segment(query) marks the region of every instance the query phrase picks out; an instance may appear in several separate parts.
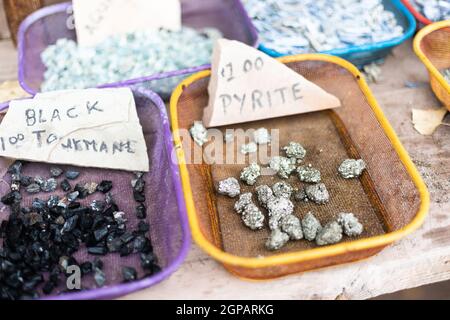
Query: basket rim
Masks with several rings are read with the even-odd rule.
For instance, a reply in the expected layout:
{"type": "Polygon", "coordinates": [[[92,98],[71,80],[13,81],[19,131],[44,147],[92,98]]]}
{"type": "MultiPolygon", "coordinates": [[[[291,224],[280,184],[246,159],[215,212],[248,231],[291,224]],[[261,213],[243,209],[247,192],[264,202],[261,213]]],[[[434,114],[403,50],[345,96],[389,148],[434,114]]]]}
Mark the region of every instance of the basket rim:
{"type": "MultiPolygon", "coordinates": [[[[136,292],[153,286],[161,282],[177,271],[186,258],[190,248],[191,242],[191,237],[182,187],[179,176],[179,168],[170,158],[174,151],[174,147],[172,135],[170,129],[170,124],[165,105],[161,98],[154,92],[148,89],[139,88],[132,90],[146,96],[155,106],[158,110],[162,123],[165,146],[172,175],[172,182],[174,186],[178,207],[178,214],[182,235],[181,239],[182,244],[176,257],[170,264],[159,273],[130,283],[122,284],[117,284],[102,288],[92,289],[76,293],[61,294],[56,296],[42,297],[42,300],[93,300],[115,298],[136,292]]],[[[0,111],[7,110],[10,101],[0,104],[0,111]]],[[[124,87],[118,85],[115,87],[124,87]]]]}
{"type": "MultiPolygon", "coordinates": [[[[408,23],[408,28],[404,32],[402,36],[379,42],[369,44],[348,46],[343,48],[337,48],[330,50],[320,52],[318,53],[340,56],[345,56],[351,54],[357,54],[359,53],[385,49],[392,48],[399,45],[405,41],[413,36],[416,30],[417,26],[416,20],[413,15],[400,0],[391,0],[394,5],[406,19],[408,23]]],[[[272,57],[290,56],[285,53],[279,52],[264,45],[264,43],[259,43],[259,49],[272,57]]]]}
{"type": "Polygon", "coordinates": [[[412,233],[422,225],[428,213],[430,204],[430,196],[427,188],[418,171],[383,112],[358,69],[351,63],[341,58],[322,54],[303,54],[278,58],[279,61],[285,63],[303,61],[322,61],[336,64],[344,68],[352,74],[358,81],[360,88],[364,94],[378,121],[382,127],[419,192],[421,202],[420,207],[413,220],[406,226],[400,230],[382,235],[325,247],[280,254],[268,257],[256,258],[241,257],[225,252],[207,240],[201,231],[195,208],[188,170],[185,161],[185,157],[179,132],[178,113],[177,115],[178,102],[185,88],[197,81],[210,76],[210,70],[200,72],[191,76],[180,83],[173,93],[170,103],[170,109],[172,128],[180,169],[181,177],[192,235],[196,243],[208,254],[223,264],[254,269],[314,260],[344,254],[350,252],[358,251],[386,246],[412,233]]]}
{"type": "Polygon", "coordinates": [[[416,54],[427,69],[433,77],[437,79],[441,86],[450,94],[450,84],[446,81],[444,77],[441,73],[428,58],[421,48],[421,44],[423,39],[428,35],[433,32],[441,29],[450,27],[450,20],[445,20],[447,21],[436,22],[429,25],[420,30],[414,39],[413,43],[413,47],[416,54]]]}
{"type": "MultiPolygon", "coordinates": [[[[28,84],[25,75],[25,36],[30,26],[43,18],[53,14],[64,12],[73,6],[70,1],[44,7],[28,15],[21,23],[19,27],[17,39],[18,63],[18,80],[21,87],[27,92],[33,96],[41,90],[33,90],[28,84]]],[[[123,86],[127,86],[145,82],[149,82],[162,79],[175,77],[190,74],[210,68],[210,64],[204,64],[204,65],[185,68],[177,70],[166,71],[136,78],[127,79],[111,83],[98,85],[97,88],[104,88],[115,87],[119,85],[123,86]]],[[[250,46],[257,47],[259,38],[258,37],[258,33],[255,27],[243,5],[241,0],[233,0],[242,14],[246,25],[247,25],[253,42],[249,44],[250,46]]]]}
{"type": "Polygon", "coordinates": [[[425,25],[428,25],[433,23],[433,21],[432,21],[427,18],[413,7],[413,6],[409,0],[401,0],[403,3],[407,8],[419,22],[425,25]]]}

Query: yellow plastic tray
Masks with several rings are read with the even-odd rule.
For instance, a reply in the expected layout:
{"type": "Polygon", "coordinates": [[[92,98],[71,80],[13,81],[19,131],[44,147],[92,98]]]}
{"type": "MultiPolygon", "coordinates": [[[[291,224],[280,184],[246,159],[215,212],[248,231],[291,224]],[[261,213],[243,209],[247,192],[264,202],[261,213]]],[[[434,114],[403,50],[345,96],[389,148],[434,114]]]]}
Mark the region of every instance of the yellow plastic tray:
{"type": "Polygon", "coordinates": [[[430,83],[433,91],[440,101],[450,110],[450,85],[445,79],[439,69],[443,69],[450,68],[450,20],[434,23],[422,29],[416,36],[414,40],[414,51],[429,71],[430,77],[430,83]]]}
{"type": "MultiPolygon", "coordinates": [[[[374,115],[374,122],[378,122],[393,149],[393,154],[397,157],[417,194],[417,212],[414,210],[407,224],[397,230],[380,235],[326,247],[319,247],[306,250],[290,252],[261,257],[244,257],[224,251],[215,241],[208,239],[202,231],[194,199],[193,193],[197,194],[199,190],[192,190],[190,173],[186,164],[182,141],[178,131],[180,127],[178,110],[183,94],[190,86],[197,88],[201,81],[203,87],[211,72],[205,71],[193,75],[181,83],[173,93],[170,104],[172,126],[177,153],[189,220],[194,240],[206,253],[222,263],[231,273],[246,279],[268,279],[327,266],[346,263],[366,258],[377,253],[388,245],[410,234],[422,225],[429,209],[429,194],[427,188],[410,158],[376,101],[363,77],[355,66],[341,58],[318,54],[307,54],[280,58],[278,60],[288,65],[294,63],[322,63],[342,69],[351,78],[357,83],[366,101],[374,115]]],[[[404,206],[409,207],[408,202],[404,206]]]]}

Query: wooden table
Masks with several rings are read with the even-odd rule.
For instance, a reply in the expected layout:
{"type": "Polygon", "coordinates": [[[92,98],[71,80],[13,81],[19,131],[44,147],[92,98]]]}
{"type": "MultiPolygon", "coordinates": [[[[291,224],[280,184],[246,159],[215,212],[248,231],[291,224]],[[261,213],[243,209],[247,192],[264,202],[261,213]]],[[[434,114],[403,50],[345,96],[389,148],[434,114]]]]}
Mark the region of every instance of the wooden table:
{"type": "MultiPolygon", "coordinates": [[[[376,84],[370,84],[377,99],[428,184],[432,199],[430,214],[424,226],[412,235],[386,249],[376,256],[365,261],[291,276],[279,280],[264,282],[250,282],[239,280],[231,275],[219,264],[204,253],[194,244],[185,262],[177,272],[164,282],[150,289],[125,297],[125,299],[366,299],[389,293],[450,279],[450,127],[441,126],[433,136],[425,137],[415,131],[411,123],[411,108],[428,108],[440,106],[427,85],[428,79],[426,71],[412,52],[410,41],[395,50],[382,67],[383,80],[376,84]],[[419,87],[410,89],[405,87],[405,81],[421,82],[419,87]]],[[[0,41],[0,81],[16,79],[16,53],[9,41],[0,41]]]]}

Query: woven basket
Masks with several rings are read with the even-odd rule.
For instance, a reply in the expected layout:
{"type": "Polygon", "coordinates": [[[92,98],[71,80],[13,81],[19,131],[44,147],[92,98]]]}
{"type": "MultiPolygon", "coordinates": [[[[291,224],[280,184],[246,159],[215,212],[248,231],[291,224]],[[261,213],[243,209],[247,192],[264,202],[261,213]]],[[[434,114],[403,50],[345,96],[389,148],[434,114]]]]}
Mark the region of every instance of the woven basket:
{"type": "Polygon", "coordinates": [[[445,79],[440,70],[450,68],[450,20],[434,23],[421,30],[414,39],[414,49],[417,55],[427,68],[430,75],[430,82],[432,89],[439,100],[450,110],[450,85],[445,79]]]}
{"type": "MultiPolygon", "coordinates": [[[[345,263],[370,257],[388,245],[412,232],[421,225],[428,211],[429,197],[426,187],[413,164],[375,100],[358,70],[354,66],[340,58],[316,54],[280,58],[286,65],[339,98],[344,106],[338,109],[254,122],[225,128],[232,129],[268,128],[280,130],[280,147],[291,141],[299,141],[309,150],[306,163],[312,163],[322,171],[323,180],[331,194],[330,204],[320,206],[310,203],[298,205],[294,214],[301,218],[309,211],[313,211],[322,223],[334,220],[339,212],[354,212],[365,226],[365,230],[361,237],[354,239],[346,238],[344,242],[333,246],[321,247],[306,241],[291,242],[278,253],[268,252],[264,247],[265,239],[270,235],[267,229],[255,232],[244,227],[239,217],[233,210],[234,200],[216,194],[213,186],[226,177],[238,177],[243,165],[187,164],[185,156],[193,153],[198,146],[190,143],[190,138],[181,140],[181,130],[189,129],[194,121],[202,119],[203,110],[208,102],[208,87],[210,70],[196,74],[182,82],[171,97],[171,119],[190,223],[193,236],[198,245],[214,258],[223,263],[228,270],[239,277],[258,280],[275,278],[294,273],[345,263]],[[348,157],[363,158],[369,167],[360,180],[346,180],[339,178],[336,171],[341,161],[348,157]]],[[[256,185],[271,184],[279,180],[269,176],[262,176],[256,185]]],[[[297,188],[301,185],[295,176],[288,181],[297,188]]],[[[254,190],[245,186],[243,193],[254,190]]]]}

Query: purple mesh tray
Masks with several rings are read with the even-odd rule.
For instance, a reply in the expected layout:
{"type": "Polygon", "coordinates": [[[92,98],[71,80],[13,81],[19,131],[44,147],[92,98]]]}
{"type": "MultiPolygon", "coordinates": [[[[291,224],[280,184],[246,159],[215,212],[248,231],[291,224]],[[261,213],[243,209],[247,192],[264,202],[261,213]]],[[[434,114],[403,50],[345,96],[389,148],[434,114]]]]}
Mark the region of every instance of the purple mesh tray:
{"type": "MultiPolygon", "coordinates": [[[[19,81],[24,90],[32,94],[39,92],[45,70],[45,67],[42,62],[40,56],[47,46],[54,44],[60,38],[76,39],[76,32],[67,27],[67,22],[70,16],[71,3],[69,2],[42,8],[24,19],[19,29],[18,37],[19,71],[18,75],[19,81]]],[[[240,0],[182,0],[182,15],[183,25],[195,28],[214,27],[221,31],[225,38],[237,40],[256,47],[257,43],[257,33],[240,0]]],[[[125,85],[147,82],[155,82],[153,88],[157,88],[157,80],[185,76],[209,68],[209,64],[185,69],[179,70],[133,79],[124,79],[118,84],[125,85]]],[[[116,84],[106,84],[101,87],[112,86],[116,84]]]]}
{"type": "MultiPolygon", "coordinates": [[[[150,287],[162,281],[179,268],[188,253],[190,242],[190,237],[183,194],[177,165],[171,160],[174,148],[165,106],[160,97],[151,91],[135,88],[134,93],[138,112],[149,152],[150,166],[150,173],[146,175],[146,205],[148,209],[147,221],[150,225],[150,233],[155,253],[162,269],[160,273],[126,284],[121,283],[121,267],[128,266],[133,266],[139,271],[139,277],[143,276],[139,263],[139,254],[134,254],[125,258],[119,258],[118,254],[111,254],[101,258],[105,263],[104,271],[107,277],[106,288],[95,288],[94,282],[91,276],[83,278],[82,283],[88,290],[76,293],[63,293],[62,288],[53,296],[43,299],[61,299],[65,300],[84,299],[109,299],[121,296],[150,287]]],[[[100,181],[106,178],[114,182],[113,194],[120,209],[127,213],[128,224],[130,231],[134,229],[138,221],[134,213],[135,204],[130,184],[132,173],[115,170],[103,170],[88,168],[80,168],[81,175],[76,181],[100,181]]],[[[48,177],[50,164],[28,163],[24,168],[25,174],[48,177]]],[[[85,247],[81,246],[75,257],[79,263],[94,260],[95,256],[88,256],[85,247]]],[[[0,194],[8,193],[9,185],[3,182],[0,186],[0,194]]],[[[9,214],[9,209],[0,211],[0,221],[4,220],[9,214]]],[[[6,170],[5,162],[0,160],[0,170],[2,178],[6,170]]],[[[31,202],[33,197],[23,193],[25,203],[31,202]]],[[[91,201],[100,196],[96,194],[85,201],[91,201]]],[[[5,109],[8,105],[3,104],[0,111],[5,109]]]]}

